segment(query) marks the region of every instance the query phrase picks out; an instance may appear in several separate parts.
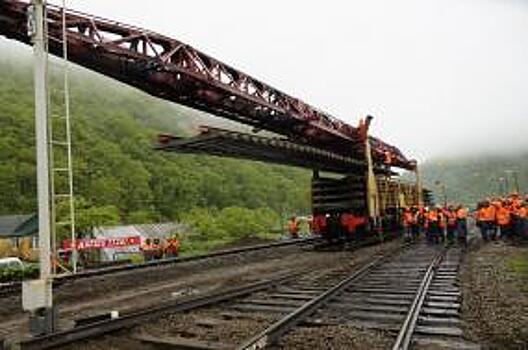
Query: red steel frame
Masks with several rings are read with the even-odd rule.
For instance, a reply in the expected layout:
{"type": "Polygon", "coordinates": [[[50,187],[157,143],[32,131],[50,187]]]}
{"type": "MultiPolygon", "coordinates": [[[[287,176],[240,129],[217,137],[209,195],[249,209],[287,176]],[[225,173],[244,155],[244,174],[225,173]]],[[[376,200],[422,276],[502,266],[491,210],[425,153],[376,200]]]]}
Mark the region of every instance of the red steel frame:
{"type": "MultiPolygon", "coordinates": [[[[358,129],[268,85],[177,40],[147,30],[70,10],[66,10],[66,19],[69,59],[73,62],[138,88],[152,95],[219,116],[287,136],[297,142],[304,143],[349,155],[362,144],[358,129]]],[[[30,40],[27,25],[28,3],[18,0],[0,0],[0,34],[29,44],[30,40]]],[[[62,54],[62,8],[48,5],[49,52],[58,55],[62,54]]],[[[407,159],[398,149],[374,138],[370,138],[375,161],[382,162],[386,152],[390,151],[393,158],[391,165],[413,170],[415,163],[407,159]]]]}

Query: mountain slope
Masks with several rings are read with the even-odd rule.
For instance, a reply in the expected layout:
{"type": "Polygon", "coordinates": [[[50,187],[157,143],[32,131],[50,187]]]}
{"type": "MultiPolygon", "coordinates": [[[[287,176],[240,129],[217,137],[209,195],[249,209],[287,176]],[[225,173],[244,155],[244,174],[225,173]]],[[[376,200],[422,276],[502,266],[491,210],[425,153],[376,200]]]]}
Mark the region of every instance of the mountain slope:
{"type": "MultiPolygon", "coordinates": [[[[217,207],[240,206],[250,208],[268,207],[278,212],[304,211],[309,207],[309,173],[299,169],[245,161],[202,156],[164,154],[151,149],[158,132],[184,134],[189,133],[196,125],[204,123],[223,126],[232,124],[189,109],[157,99],[104,77],[74,66],[71,75],[72,128],[73,132],[75,191],[83,205],[100,207],[111,206],[117,208],[121,220],[129,221],[138,216],[153,219],[174,219],[194,207],[217,207]]],[[[35,166],[34,129],[31,51],[27,48],[4,43],[0,43],[2,50],[0,60],[0,214],[35,211],[35,166]]],[[[60,87],[61,74],[54,59],[50,75],[54,92],[60,87]]],[[[60,93],[52,94],[52,113],[60,113],[60,93]]]]}
{"type": "Polygon", "coordinates": [[[488,196],[506,192],[506,183],[510,191],[514,191],[515,187],[514,171],[515,171],[520,191],[524,193],[528,192],[528,150],[510,154],[495,154],[467,156],[462,158],[433,159],[426,162],[421,166],[425,184],[434,191],[439,202],[443,201],[440,187],[434,184],[438,181],[445,184],[447,200],[461,202],[471,205],[488,196]],[[508,173],[508,169],[513,171],[508,173]]]}

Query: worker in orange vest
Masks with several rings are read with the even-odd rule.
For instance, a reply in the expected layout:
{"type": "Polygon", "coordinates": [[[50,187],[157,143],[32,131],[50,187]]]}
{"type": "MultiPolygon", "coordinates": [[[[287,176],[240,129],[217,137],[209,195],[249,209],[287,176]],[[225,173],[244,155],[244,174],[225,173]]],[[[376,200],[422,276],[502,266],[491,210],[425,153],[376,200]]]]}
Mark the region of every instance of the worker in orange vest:
{"type": "Polygon", "coordinates": [[[292,216],[288,221],[288,230],[291,238],[295,238],[293,239],[299,238],[299,227],[297,218],[294,216],[292,216]]]}
{"type": "Polygon", "coordinates": [[[446,241],[445,240],[446,222],[446,218],[445,213],[446,208],[441,207],[437,207],[438,223],[438,232],[437,239],[438,239],[442,242],[446,241]]]}
{"type": "Polygon", "coordinates": [[[508,203],[499,203],[496,208],[495,216],[497,225],[500,229],[500,234],[501,238],[505,239],[510,238],[511,234],[511,218],[510,211],[508,207],[508,203]]]}
{"type": "Polygon", "coordinates": [[[438,212],[436,208],[431,208],[427,211],[426,215],[427,237],[427,241],[430,243],[437,243],[438,241],[438,233],[439,229],[438,222],[438,212]]]}
{"type": "Polygon", "coordinates": [[[486,200],[482,209],[482,227],[483,233],[482,235],[485,241],[489,239],[495,240],[497,235],[496,216],[496,209],[497,201],[493,204],[486,200]]]}
{"type": "Polygon", "coordinates": [[[484,219],[485,215],[485,204],[484,202],[480,202],[477,204],[477,208],[474,214],[474,217],[476,221],[476,225],[479,229],[480,230],[482,239],[486,241],[487,239],[487,231],[485,227],[485,223],[484,219]]]}
{"type": "Polygon", "coordinates": [[[312,227],[314,236],[315,235],[323,236],[326,228],[326,218],[324,214],[317,213],[319,214],[313,214],[312,227]]]}
{"type": "Polygon", "coordinates": [[[456,230],[457,238],[458,242],[463,244],[466,245],[467,243],[467,218],[468,212],[466,208],[461,205],[458,205],[455,212],[456,218],[456,230]]]}
{"type": "Polygon", "coordinates": [[[356,224],[355,223],[355,218],[353,214],[349,212],[344,212],[346,213],[341,214],[340,220],[342,228],[342,232],[344,232],[346,240],[350,240],[354,238],[356,224]]]}
{"type": "Polygon", "coordinates": [[[424,233],[425,235],[426,225],[426,214],[427,208],[423,206],[418,207],[418,211],[416,217],[419,226],[420,232],[418,233],[424,233]]]}
{"type": "Polygon", "coordinates": [[[420,232],[420,220],[421,222],[420,213],[420,209],[416,206],[414,206],[411,211],[412,215],[412,221],[411,225],[412,239],[414,240],[418,239],[420,232]]]}
{"type": "Polygon", "coordinates": [[[402,223],[404,231],[404,239],[409,242],[412,238],[412,233],[411,228],[413,220],[413,216],[411,210],[407,207],[403,209],[402,218],[402,223]]]}
{"type": "Polygon", "coordinates": [[[454,206],[450,205],[444,212],[445,217],[446,221],[447,235],[447,240],[449,244],[453,244],[456,228],[456,212],[454,206]]]}
{"type": "Polygon", "coordinates": [[[528,203],[518,202],[515,207],[513,211],[512,215],[515,219],[514,220],[514,235],[520,238],[524,238],[527,228],[528,203]]]}

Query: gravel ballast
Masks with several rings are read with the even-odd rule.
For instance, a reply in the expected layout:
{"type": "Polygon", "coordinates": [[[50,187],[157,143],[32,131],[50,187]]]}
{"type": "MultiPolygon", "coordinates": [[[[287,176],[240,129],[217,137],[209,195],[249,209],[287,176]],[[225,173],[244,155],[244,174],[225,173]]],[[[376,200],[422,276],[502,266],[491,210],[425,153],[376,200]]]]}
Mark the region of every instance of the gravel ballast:
{"type": "Polygon", "coordinates": [[[506,349],[523,349],[528,348],[528,276],[523,272],[515,268],[515,262],[520,261],[528,262],[528,247],[517,246],[500,242],[483,243],[479,249],[469,252],[463,265],[461,279],[463,290],[463,297],[462,314],[465,327],[464,332],[474,342],[479,343],[484,347],[506,349]]]}

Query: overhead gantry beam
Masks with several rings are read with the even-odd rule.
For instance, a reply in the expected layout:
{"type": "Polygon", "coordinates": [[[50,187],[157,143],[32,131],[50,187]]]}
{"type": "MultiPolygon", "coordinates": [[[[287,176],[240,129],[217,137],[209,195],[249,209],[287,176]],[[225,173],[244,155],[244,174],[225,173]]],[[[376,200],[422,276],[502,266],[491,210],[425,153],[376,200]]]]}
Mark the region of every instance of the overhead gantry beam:
{"type": "MultiPolygon", "coordinates": [[[[69,60],[138,88],[152,95],[222,117],[283,135],[299,143],[303,143],[345,155],[362,144],[358,129],[310,105],[240,71],[180,41],[143,29],[71,10],[65,10],[69,60]]],[[[0,35],[29,44],[27,21],[28,3],[20,0],[0,0],[0,35]]],[[[49,52],[56,55],[62,55],[62,8],[48,5],[49,52]]],[[[392,165],[408,169],[414,166],[398,149],[372,137],[373,154],[375,161],[382,161],[386,152],[390,151],[393,156],[392,165]]]]}

